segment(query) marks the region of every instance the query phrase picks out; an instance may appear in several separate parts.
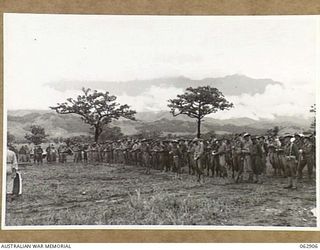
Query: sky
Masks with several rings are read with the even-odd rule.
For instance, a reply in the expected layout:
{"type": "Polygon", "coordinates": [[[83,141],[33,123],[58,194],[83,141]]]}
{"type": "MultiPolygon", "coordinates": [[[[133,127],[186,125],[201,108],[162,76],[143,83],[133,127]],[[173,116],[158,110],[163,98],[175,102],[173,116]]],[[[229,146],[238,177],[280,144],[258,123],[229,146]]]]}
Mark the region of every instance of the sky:
{"type": "MultiPolygon", "coordinates": [[[[228,112],[217,112],[214,117],[221,119],[236,117],[265,118],[273,118],[277,115],[288,115],[309,116],[309,108],[315,101],[316,84],[319,80],[317,74],[319,67],[320,21],[319,16],[244,16],[240,17],[206,16],[118,16],[96,15],[53,15],[31,14],[5,14],[4,23],[4,81],[6,105],[8,109],[45,109],[70,97],[76,97],[82,86],[79,82],[79,91],[71,89],[58,90],[51,86],[53,82],[70,81],[74,82],[107,81],[125,81],[139,79],[151,79],[163,77],[183,76],[194,79],[202,79],[208,77],[221,77],[234,74],[241,74],[254,78],[269,78],[283,83],[283,86],[268,85],[264,93],[251,95],[245,93],[237,96],[226,96],[236,107],[228,112]]],[[[136,97],[125,92],[117,97],[119,101],[127,103],[138,111],[154,111],[167,109],[167,100],[184,91],[175,87],[165,88],[151,86],[136,97]]]]}

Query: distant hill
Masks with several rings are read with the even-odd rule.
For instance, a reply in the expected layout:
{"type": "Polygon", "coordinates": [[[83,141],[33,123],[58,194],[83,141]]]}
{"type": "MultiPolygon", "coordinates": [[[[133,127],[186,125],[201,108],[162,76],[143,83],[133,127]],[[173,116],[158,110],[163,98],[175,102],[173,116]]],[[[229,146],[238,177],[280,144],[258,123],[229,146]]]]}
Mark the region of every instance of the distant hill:
{"type": "Polygon", "coordinates": [[[245,93],[250,94],[263,93],[267,85],[282,85],[282,83],[268,79],[255,79],[244,75],[235,74],[223,77],[211,78],[206,78],[199,80],[191,79],[183,76],[162,78],[143,80],[121,81],[117,82],[113,81],[87,81],[83,82],[79,81],[64,81],[47,83],[47,85],[59,91],[74,90],[78,90],[83,86],[89,87],[93,89],[99,89],[108,90],[111,94],[120,95],[124,93],[132,96],[136,96],[147,90],[152,86],[165,87],[174,87],[184,89],[191,86],[195,87],[207,85],[218,88],[225,95],[239,95],[245,93]]]}
{"type": "MultiPolygon", "coordinates": [[[[9,110],[7,122],[8,131],[14,135],[18,140],[22,140],[32,124],[36,124],[45,127],[46,132],[51,138],[58,137],[68,137],[80,135],[88,135],[91,131],[90,127],[81,120],[79,116],[75,115],[60,115],[52,111],[46,110],[9,110]]],[[[312,119],[304,119],[300,117],[287,117],[281,116],[273,120],[265,119],[255,120],[248,118],[238,118],[221,120],[210,118],[206,118],[202,125],[202,133],[213,131],[220,134],[227,133],[238,133],[246,131],[253,134],[259,134],[264,133],[269,129],[279,125],[282,131],[295,131],[300,132],[308,129],[312,119]]],[[[133,121],[122,119],[113,122],[111,126],[117,126],[121,128],[122,132],[126,135],[131,135],[139,133],[143,130],[154,131],[161,131],[165,134],[183,134],[188,133],[195,134],[196,130],[196,124],[194,120],[188,117],[184,116],[173,117],[168,111],[162,111],[158,112],[143,112],[137,113],[137,121],[133,121]]]]}

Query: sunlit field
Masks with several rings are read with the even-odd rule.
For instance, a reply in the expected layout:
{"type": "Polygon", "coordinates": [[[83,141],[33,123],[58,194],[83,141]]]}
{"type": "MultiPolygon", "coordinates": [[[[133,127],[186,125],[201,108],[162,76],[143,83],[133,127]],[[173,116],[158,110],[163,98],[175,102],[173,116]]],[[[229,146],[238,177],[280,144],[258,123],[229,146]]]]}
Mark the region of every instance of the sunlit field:
{"type": "Polygon", "coordinates": [[[146,175],[143,168],[135,166],[111,165],[104,163],[95,165],[76,164],[72,163],[62,164],[45,164],[41,166],[33,165],[22,166],[20,169],[23,177],[23,195],[6,204],[6,226],[41,225],[208,225],[223,226],[227,225],[250,226],[286,226],[295,227],[316,226],[316,218],[311,211],[316,205],[316,198],[315,181],[309,182],[305,179],[300,182],[297,190],[282,189],[286,184],[286,178],[272,177],[270,168],[263,184],[242,183],[237,184],[230,178],[205,177],[204,182],[198,184],[196,176],[188,175],[186,168],[180,179],[176,179],[174,173],[152,170],[150,175],[146,175]]]}

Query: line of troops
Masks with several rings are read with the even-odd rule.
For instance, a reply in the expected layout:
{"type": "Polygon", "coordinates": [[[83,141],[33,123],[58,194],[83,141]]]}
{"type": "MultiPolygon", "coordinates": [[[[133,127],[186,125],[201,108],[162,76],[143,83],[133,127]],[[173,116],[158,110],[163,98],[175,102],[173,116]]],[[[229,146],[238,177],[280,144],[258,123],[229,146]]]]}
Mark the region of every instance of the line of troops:
{"type": "MultiPolygon", "coordinates": [[[[110,164],[116,164],[137,165],[145,168],[146,174],[150,174],[151,169],[155,169],[175,172],[176,178],[181,178],[182,171],[187,168],[188,173],[196,176],[199,182],[204,175],[220,177],[227,177],[229,173],[236,182],[247,182],[262,183],[262,177],[266,172],[268,162],[273,167],[274,175],[288,177],[288,185],[284,188],[297,188],[297,179],[302,178],[303,169],[307,167],[309,180],[313,179],[313,170],[315,167],[315,137],[311,134],[286,134],[283,136],[252,136],[248,133],[244,133],[236,135],[232,138],[226,138],[206,140],[199,139],[187,140],[182,138],[177,140],[127,139],[115,141],[107,141],[103,143],[99,143],[85,144],[77,143],[70,147],[63,143],[56,149],[53,143],[46,148],[46,157],[48,163],[58,161],[65,164],[68,155],[73,155],[73,161],[76,163],[95,163],[104,162],[110,164]]],[[[34,162],[41,164],[44,152],[40,145],[34,148],[34,162]]],[[[19,157],[24,157],[19,150],[19,157]]]]}

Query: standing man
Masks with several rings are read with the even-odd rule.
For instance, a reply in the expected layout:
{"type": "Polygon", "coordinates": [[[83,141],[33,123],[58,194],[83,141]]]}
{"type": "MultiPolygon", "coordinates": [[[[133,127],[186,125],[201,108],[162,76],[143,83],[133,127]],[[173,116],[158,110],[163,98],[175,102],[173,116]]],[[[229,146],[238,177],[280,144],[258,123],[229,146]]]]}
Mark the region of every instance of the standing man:
{"type": "Polygon", "coordinates": [[[172,148],[170,152],[171,155],[173,160],[173,170],[176,172],[175,177],[176,178],[180,178],[181,167],[181,163],[182,153],[179,147],[178,146],[178,142],[177,140],[173,140],[172,143],[172,148]]]}
{"type": "Polygon", "coordinates": [[[25,146],[21,146],[20,151],[19,149],[19,154],[18,158],[19,156],[19,161],[22,162],[27,162],[26,157],[27,159],[26,154],[25,146]]]}
{"type": "Polygon", "coordinates": [[[30,156],[31,152],[31,149],[29,149],[28,145],[25,145],[26,156],[26,160],[27,162],[31,162],[30,156]]]}
{"type": "Polygon", "coordinates": [[[8,147],[7,149],[6,164],[6,194],[9,195],[13,195],[13,191],[14,179],[16,175],[18,168],[17,156],[16,156],[15,152],[8,147]]]}
{"type": "Polygon", "coordinates": [[[203,176],[203,164],[202,164],[204,152],[204,145],[201,139],[195,139],[196,145],[194,151],[194,155],[195,167],[197,174],[198,178],[198,182],[201,182],[201,176],[203,176]]]}
{"type": "Polygon", "coordinates": [[[244,174],[247,175],[248,175],[248,182],[253,181],[253,175],[251,158],[252,142],[250,137],[252,136],[248,133],[245,133],[243,136],[244,141],[243,144],[242,151],[244,159],[243,158],[244,168],[244,174]]]}
{"type": "Polygon", "coordinates": [[[39,166],[39,164],[42,165],[43,163],[43,150],[39,144],[38,146],[34,146],[36,147],[35,150],[36,162],[39,166]]]}
{"type": "Polygon", "coordinates": [[[227,147],[226,140],[224,138],[219,141],[218,153],[219,161],[219,170],[220,176],[224,178],[227,177],[227,169],[226,167],[227,163],[226,159],[227,147]]]}
{"type": "Polygon", "coordinates": [[[294,139],[291,135],[287,134],[284,137],[285,143],[285,147],[284,151],[285,155],[285,165],[288,175],[288,185],[283,188],[290,189],[297,189],[296,176],[298,161],[299,154],[298,149],[295,143],[294,144],[294,139]]]}
{"type": "Polygon", "coordinates": [[[255,178],[254,182],[257,183],[259,183],[259,177],[262,172],[263,168],[262,161],[263,152],[261,146],[258,142],[259,137],[255,137],[253,138],[252,139],[252,145],[251,154],[252,170],[255,178]]]}
{"type": "Polygon", "coordinates": [[[307,165],[308,175],[308,179],[311,180],[313,175],[314,160],[313,155],[313,145],[311,141],[311,139],[312,135],[307,135],[304,137],[304,141],[299,152],[299,157],[302,157],[303,160],[299,161],[300,164],[298,166],[298,178],[302,179],[302,172],[305,166],[306,165],[307,165]]]}

